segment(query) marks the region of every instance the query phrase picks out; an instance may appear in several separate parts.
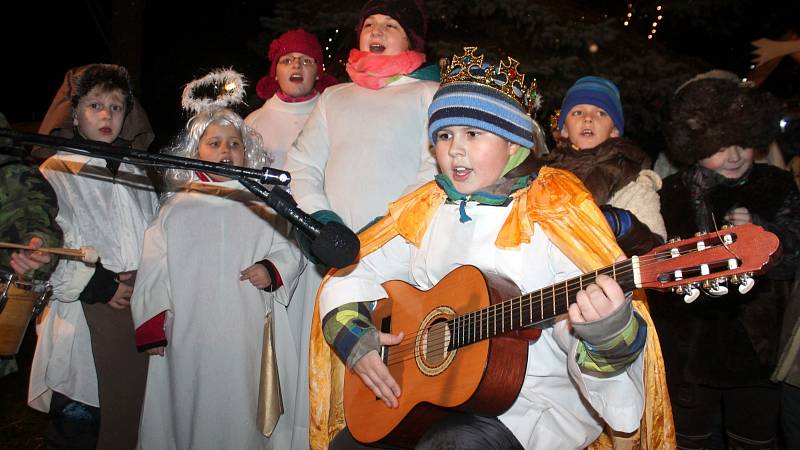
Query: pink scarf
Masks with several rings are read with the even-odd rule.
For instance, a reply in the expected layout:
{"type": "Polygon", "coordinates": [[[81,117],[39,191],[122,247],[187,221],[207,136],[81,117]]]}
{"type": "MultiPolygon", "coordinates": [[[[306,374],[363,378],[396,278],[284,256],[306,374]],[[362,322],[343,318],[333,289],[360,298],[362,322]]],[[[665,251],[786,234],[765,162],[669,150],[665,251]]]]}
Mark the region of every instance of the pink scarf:
{"type": "Polygon", "coordinates": [[[295,103],[304,102],[314,98],[320,94],[316,90],[312,90],[310,94],[300,97],[293,97],[286,94],[281,90],[279,89],[274,93],[279,99],[287,103],[295,103]]]}
{"type": "Polygon", "coordinates": [[[425,59],[425,54],[413,51],[406,51],[396,55],[380,55],[355,49],[351,49],[346,69],[353,82],[362,87],[373,89],[379,89],[398,79],[402,75],[409,74],[421,66],[425,59]]]}

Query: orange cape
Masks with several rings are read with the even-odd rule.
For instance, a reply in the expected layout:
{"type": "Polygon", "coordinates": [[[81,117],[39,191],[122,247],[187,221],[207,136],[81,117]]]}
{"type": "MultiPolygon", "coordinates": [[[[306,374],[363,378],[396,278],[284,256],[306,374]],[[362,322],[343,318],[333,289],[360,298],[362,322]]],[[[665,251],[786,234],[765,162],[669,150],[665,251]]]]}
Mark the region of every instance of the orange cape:
{"type": "MultiPolygon", "coordinates": [[[[530,186],[512,194],[514,201],[513,208],[502,228],[495,243],[498,248],[513,248],[531,241],[535,223],[539,224],[552,242],[585,273],[613,263],[622,253],[606,220],[581,182],[573,174],[561,170],[544,167],[530,186]]],[[[319,315],[318,298],[314,308],[309,356],[310,422],[310,447],[315,450],[326,450],[330,441],[345,425],[343,406],[343,381],[345,366],[324,340],[319,315]]],[[[634,295],[634,306],[648,324],[648,338],[645,350],[645,408],[639,431],[632,436],[621,439],[629,442],[621,445],[650,450],[676,447],[674,428],[665,377],[663,360],[657,335],[648,311],[644,292],[636,291],[634,295]]],[[[389,205],[389,214],[359,235],[361,246],[360,258],[369,254],[399,234],[418,247],[438,208],[446,199],[446,193],[433,181],[389,205]]],[[[600,450],[615,448],[611,442],[621,438],[607,429],[591,447],[600,450]]],[[[331,270],[322,283],[330,277],[347,269],[331,270]]]]}

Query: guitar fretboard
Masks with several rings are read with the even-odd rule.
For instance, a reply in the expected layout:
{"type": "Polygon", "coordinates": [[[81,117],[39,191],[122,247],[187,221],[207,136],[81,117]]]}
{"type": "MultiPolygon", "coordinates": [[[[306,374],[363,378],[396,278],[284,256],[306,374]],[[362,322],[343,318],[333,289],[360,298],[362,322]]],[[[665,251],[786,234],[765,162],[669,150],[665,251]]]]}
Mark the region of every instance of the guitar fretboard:
{"type": "Polygon", "coordinates": [[[447,322],[452,337],[448,346],[450,350],[466,346],[476,342],[543,323],[557,316],[567,313],[570,304],[575,303],[575,295],[586,286],[594,282],[598,275],[604,274],[616,280],[625,292],[635,289],[634,276],[634,262],[629,259],[598,270],[594,272],[578,276],[539,290],[455,317],[447,322]]]}

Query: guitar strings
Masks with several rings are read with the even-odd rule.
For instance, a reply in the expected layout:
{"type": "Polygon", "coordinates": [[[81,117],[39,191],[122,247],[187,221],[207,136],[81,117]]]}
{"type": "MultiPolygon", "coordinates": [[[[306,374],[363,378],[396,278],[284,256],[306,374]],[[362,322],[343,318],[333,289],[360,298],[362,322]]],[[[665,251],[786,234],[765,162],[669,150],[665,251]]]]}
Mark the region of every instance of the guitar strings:
{"type": "MultiPolygon", "coordinates": [[[[465,337],[473,343],[484,339],[475,339],[478,330],[493,331],[488,329],[489,320],[495,320],[496,326],[498,317],[504,321],[507,314],[509,317],[509,332],[513,324],[513,316],[518,316],[527,311],[529,316],[541,315],[545,309],[551,310],[558,305],[560,297],[567,296],[566,304],[571,303],[569,298],[594,281],[599,274],[614,275],[619,279],[633,275],[633,261],[628,259],[582,275],[524,295],[485,307],[475,311],[448,319],[446,323],[453,326],[447,328],[449,339],[444,331],[432,340],[427,340],[428,352],[436,352],[443,353],[446,343],[453,342],[456,336],[465,337]],[[466,325],[461,334],[452,330],[466,325]],[[542,300],[535,300],[536,296],[542,300]]],[[[390,353],[386,363],[392,365],[416,358],[421,351],[417,349],[416,340],[425,330],[406,335],[398,345],[387,347],[390,353]]],[[[672,257],[670,252],[662,252],[639,257],[639,267],[644,268],[656,264],[661,260],[665,261],[672,257]]],[[[701,251],[707,251],[714,248],[723,247],[734,256],[738,256],[726,245],[722,243],[712,245],[701,251]]],[[[694,248],[678,252],[681,256],[700,252],[694,248]]],[[[507,331],[501,331],[497,336],[504,334],[507,331]]],[[[532,322],[529,326],[539,322],[532,322]]]]}
{"type": "MultiPolygon", "coordinates": [[[[574,293],[580,290],[582,283],[575,281],[572,288],[565,287],[573,279],[569,279],[538,291],[540,298],[547,289],[547,301],[534,301],[534,292],[512,299],[504,301],[464,315],[458,316],[447,321],[454,326],[448,328],[452,337],[459,333],[451,331],[458,327],[468,325],[472,322],[472,330],[487,328],[489,320],[496,319],[498,310],[503,321],[507,311],[511,317],[516,311],[519,315],[526,306],[523,302],[527,301],[531,307],[542,305],[541,309],[535,310],[539,316],[545,308],[550,309],[558,303],[558,296],[562,296],[566,293],[574,293]],[[472,320],[477,314],[479,318],[477,322],[472,320]],[[514,305],[519,301],[519,307],[514,305]],[[506,308],[506,304],[511,306],[506,308]]],[[[612,274],[617,273],[619,278],[633,273],[631,260],[627,260],[596,270],[593,278],[590,272],[580,277],[587,277],[586,284],[593,282],[595,277],[600,274],[612,274]]],[[[414,349],[413,358],[417,356],[415,341],[422,331],[405,337],[398,345],[389,347],[391,353],[386,363],[396,363],[391,357],[398,356],[404,359],[410,347],[414,349]]],[[[438,348],[439,352],[443,350],[446,339],[443,332],[441,337],[437,340],[427,340],[428,348],[438,348]]],[[[640,263],[644,260],[658,258],[657,253],[654,257],[640,257],[640,263]]],[[[645,266],[649,261],[644,261],[645,266]]],[[[685,252],[690,253],[695,250],[685,252]]]]}

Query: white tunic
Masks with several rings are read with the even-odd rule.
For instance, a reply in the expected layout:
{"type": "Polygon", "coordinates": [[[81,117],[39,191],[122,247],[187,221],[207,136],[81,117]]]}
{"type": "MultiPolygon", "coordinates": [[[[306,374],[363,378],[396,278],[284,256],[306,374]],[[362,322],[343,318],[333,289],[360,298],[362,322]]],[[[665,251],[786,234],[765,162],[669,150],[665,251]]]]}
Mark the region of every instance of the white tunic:
{"type": "Polygon", "coordinates": [[[436,171],[436,164],[430,151],[427,133],[427,111],[438,84],[434,82],[403,77],[381,89],[375,90],[364,88],[352,83],[339,84],[328,88],[322,94],[288,157],[285,169],[292,174],[291,190],[300,207],[309,213],[321,210],[334,210],[353,230],[358,230],[385,212],[387,204],[401,195],[432,179],[436,171]]]}
{"type": "MultiPolygon", "coordinates": [[[[309,263],[299,277],[297,288],[287,309],[289,323],[293,332],[295,351],[300,355],[297,388],[295,394],[294,415],[294,430],[290,449],[307,449],[309,445],[309,396],[308,377],[308,360],[310,335],[314,301],[322,276],[322,270],[309,263]]],[[[275,96],[265,102],[263,106],[249,115],[245,120],[250,126],[260,132],[266,148],[270,151],[275,159],[273,166],[279,169],[284,168],[288,152],[306,122],[309,115],[319,99],[319,95],[307,101],[295,103],[288,103],[275,96]]]]}
{"type": "Polygon", "coordinates": [[[289,326],[286,308],[303,262],[296,246],[286,238],[287,224],[235,180],[223,183],[195,183],[188,192],[179,192],[164,203],[157,218],[145,234],[145,244],[132,300],[132,311],[136,328],[161,312],[167,311],[167,344],[165,357],[151,356],[139,436],[139,449],[289,449],[290,445],[299,356],[293,344],[296,331],[289,326]],[[264,319],[271,307],[274,315],[274,338],[284,411],[270,439],[261,435],[256,424],[264,319]],[[248,280],[240,281],[240,271],[263,259],[269,259],[280,273],[284,286],[272,293],[255,288],[248,280]]]}
{"type": "Polygon", "coordinates": [[[294,103],[289,103],[281,100],[276,94],[264,103],[262,107],[252,112],[246,117],[245,122],[261,134],[265,149],[269,151],[274,159],[273,168],[282,169],[285,165],[287,153],[305,124],[313,108],[319,99],[319,95],[306,101],[294,103]]]}
{"type": "MultiPolygon", "coordinates": [[[[42,164],[40,170],[53,187],[58,197],[59,209],[57,222],[64,232],[64,246],[71,248],[90,246],[95,248],[104,267],[114,272],[137,270],[145,230],[154,215],[157,205],[157,197],[149,180],[143,171],[133,165],[121,164],[115,178],[106,168],[106,160],[59,152],[42,164]]],[[[89,331],[78,297],[94,274],[94,266],[70,259],[61,259],[50,279],[53,286],[53,297],[41,323],[37,327],[38,339],[32,367],[28,399],[30,406],[43,412],[48,412],[52,391],[57,391],[70,398],[94,406],[99,406],[96,376],[89,331]]]]}
{"type": "MultiPolygon", "coordinates": [[[[537,223],[531,243],[512,250],[497,249],[494,242],[512,206],[502,207],[480,206],[470,202],[465,210],[472,220],[465,223],[459,223],[458,205],[445,204],[437,211],[418,249],[398,236],[362,260],[352,273],[343,277],[329,279],[320,297],[320,317],[324,317],[331,309],[349,302],[378,300],[387,297],[381,282],[397,278],[428,290],[457,267],[467,264],[477,266],[485,272],[501,275],[515,282],[524,294],[581,274],[578,269],[546,236],[537,223]]],[[[552,327],[544,329],[540,339],[529,346],[527,372],[520,395],[511,407],[499,417],[526,449],[583,449],[596,439],[602,430],[598,415],[616,430],[627,432],[637,430],[644,405],[642,355],[624,372],[613,377],[599,378],[581,374],[574,359],[578,340],[568,330],[568,320],[560,320],[552,327]],[[585,398],[591,405],[591,409],[586,407],[585,398]]]]}

